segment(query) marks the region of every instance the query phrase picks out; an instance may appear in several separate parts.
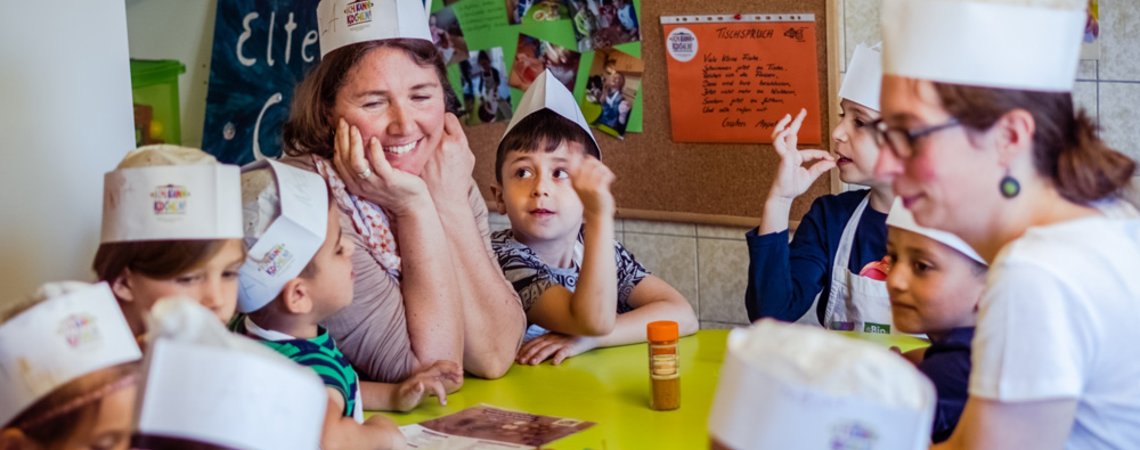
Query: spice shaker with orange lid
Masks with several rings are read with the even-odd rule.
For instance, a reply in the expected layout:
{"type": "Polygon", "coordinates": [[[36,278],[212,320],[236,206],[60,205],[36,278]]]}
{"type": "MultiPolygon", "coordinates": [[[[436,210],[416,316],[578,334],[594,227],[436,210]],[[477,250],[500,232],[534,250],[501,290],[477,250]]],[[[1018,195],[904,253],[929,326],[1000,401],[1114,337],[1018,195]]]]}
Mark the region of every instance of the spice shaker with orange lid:
{"type": "Polygon", "coordinates": [[[679,334],[677,321],[656,321],[648,324],[647,329],[649,356],[649,366],[651,386],[650,408],[657,410],[673,410],[680,407],[680,382],[678,350],[677,346],[679,334]]]}

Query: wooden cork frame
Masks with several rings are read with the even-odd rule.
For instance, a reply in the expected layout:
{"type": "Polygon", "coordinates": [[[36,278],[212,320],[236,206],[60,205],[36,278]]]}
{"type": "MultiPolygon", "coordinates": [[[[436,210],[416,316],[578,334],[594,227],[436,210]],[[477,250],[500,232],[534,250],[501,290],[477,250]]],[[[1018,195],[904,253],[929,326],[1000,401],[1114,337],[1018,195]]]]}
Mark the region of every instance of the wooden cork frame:
{"type": "MultiPolygon", "coordinates": [[[[733,226],[756,226],[766,197],[780,159],[770,144],[694,144],[672,142],[670,135],[668,87],[660,16],[667,15],[762,13],[815,13],[817,31],[818,79],[822,81],[819,92],[821,117],[808,117],[821,122],[823,149],[830,150],[830,130],[836,121],[837,71],[828,69],[837,66],[839,35],[832,24],[838,23],[836,0],[765,0],[761,2],[730,0],[723,2],[677,2],[665,0],[642,0],[640,12],[642,28],[642,55],[645,65],[642,93],[645,133],[627,133],[623,142],[595,131],[606,163],[618,176],[613,189],[620,218],[681,222],[733,226]]],[[[468,140],[476,158],[474,177],[493,212],[496,206],[489,189],[494,182],[495,151],[506,124],[492,124],[466,128],[468,140]]],[[[793,204],[791,219],[797,219],[805,213],[815,197],[840,190],[834,171],[830,177],[823,177],[793,204]]]]}

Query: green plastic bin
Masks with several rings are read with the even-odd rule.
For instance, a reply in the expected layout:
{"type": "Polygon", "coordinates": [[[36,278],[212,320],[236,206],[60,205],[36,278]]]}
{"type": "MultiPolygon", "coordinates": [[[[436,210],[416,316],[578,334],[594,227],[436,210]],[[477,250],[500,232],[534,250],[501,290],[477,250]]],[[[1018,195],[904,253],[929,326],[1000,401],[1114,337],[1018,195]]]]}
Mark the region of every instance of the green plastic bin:
{"type": "Polygon", "coordinates": [[[180,74],[185,73],[185,66],[177,60],[145,60],[131,59],[130,66],[133,94],[136,146],[161,143],[181,144],[178,78],[180,74]]]}

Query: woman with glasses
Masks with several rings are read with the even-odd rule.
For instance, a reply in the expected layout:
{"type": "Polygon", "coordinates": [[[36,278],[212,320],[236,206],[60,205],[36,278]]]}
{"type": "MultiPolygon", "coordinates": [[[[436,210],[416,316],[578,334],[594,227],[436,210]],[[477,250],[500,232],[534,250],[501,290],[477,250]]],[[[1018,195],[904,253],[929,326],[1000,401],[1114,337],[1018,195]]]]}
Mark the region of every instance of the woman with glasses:
{"type": "Polygon", "coordinates": [[[794,322],[803,317],[809,322],[822,324],[826,328],[878,333],[890,333],[890,305],[885,284],[886,220],[893,198],[889,182],[872,174],[879,151],[869,124],[878,117],[879,81],[881,77],[879,50],[860,45],[854,53],[840,91],[841,123],[831,132],[835,148],[834,155],[822,150],[796,150],[797,133],[806,114],[803,110],[794,120],[789,115],[778,123],[773,135],[775,148],[782,160],[766,201],[761,224],[746,234],[750,253],[749,278],[745,301],[750,320],[768,317],[794,322]],[[800,224],[790,245],[788,238],[789,211],[794,199],[805,192],[818,177],[837,166],[843,182],[867,186],[871,188],[820,197],[815,200],[800,224]],[[814,301],[816,305],[814,314],[805,317],[814,301]]]}
{"type": "Polygon", "coordinates": [[[1105,215],[1134,174],[1135,162],[1103,143],[1085,112],[1074,112],[1071,94],[1085,18],[1085,0],[1003,0],[999,1],[885,0],[881,12],[884,37],[883,121],[875,125],[883,149],[875,172],[893,180],[893,187],[920,225],[950,231],[969,243],[991,266],[979,309],[967,403],[956,431],[941,448],[1140,448],[1140,364],[1133,346],[1140,338],[1140,218],[1105,215]]]}

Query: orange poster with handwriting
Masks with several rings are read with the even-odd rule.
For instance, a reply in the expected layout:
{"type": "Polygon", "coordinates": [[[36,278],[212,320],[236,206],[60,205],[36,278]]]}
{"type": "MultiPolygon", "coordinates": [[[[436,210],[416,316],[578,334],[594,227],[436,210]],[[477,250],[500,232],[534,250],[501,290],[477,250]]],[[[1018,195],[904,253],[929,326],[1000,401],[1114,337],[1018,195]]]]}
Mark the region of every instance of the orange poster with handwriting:
{"type": "Polygon", "coordinates": [[[776,123],[786,114],[794,115],[803,107],[809,112],[798,136],[800,144],[821,144],[821,128],[816,31],[814,14],[759,15],[750,14],[739,18],[731,16],[663,16],[661,20],[665,38],[672,133],[673,142],[772,143],[771,134],[776,123]]]}

